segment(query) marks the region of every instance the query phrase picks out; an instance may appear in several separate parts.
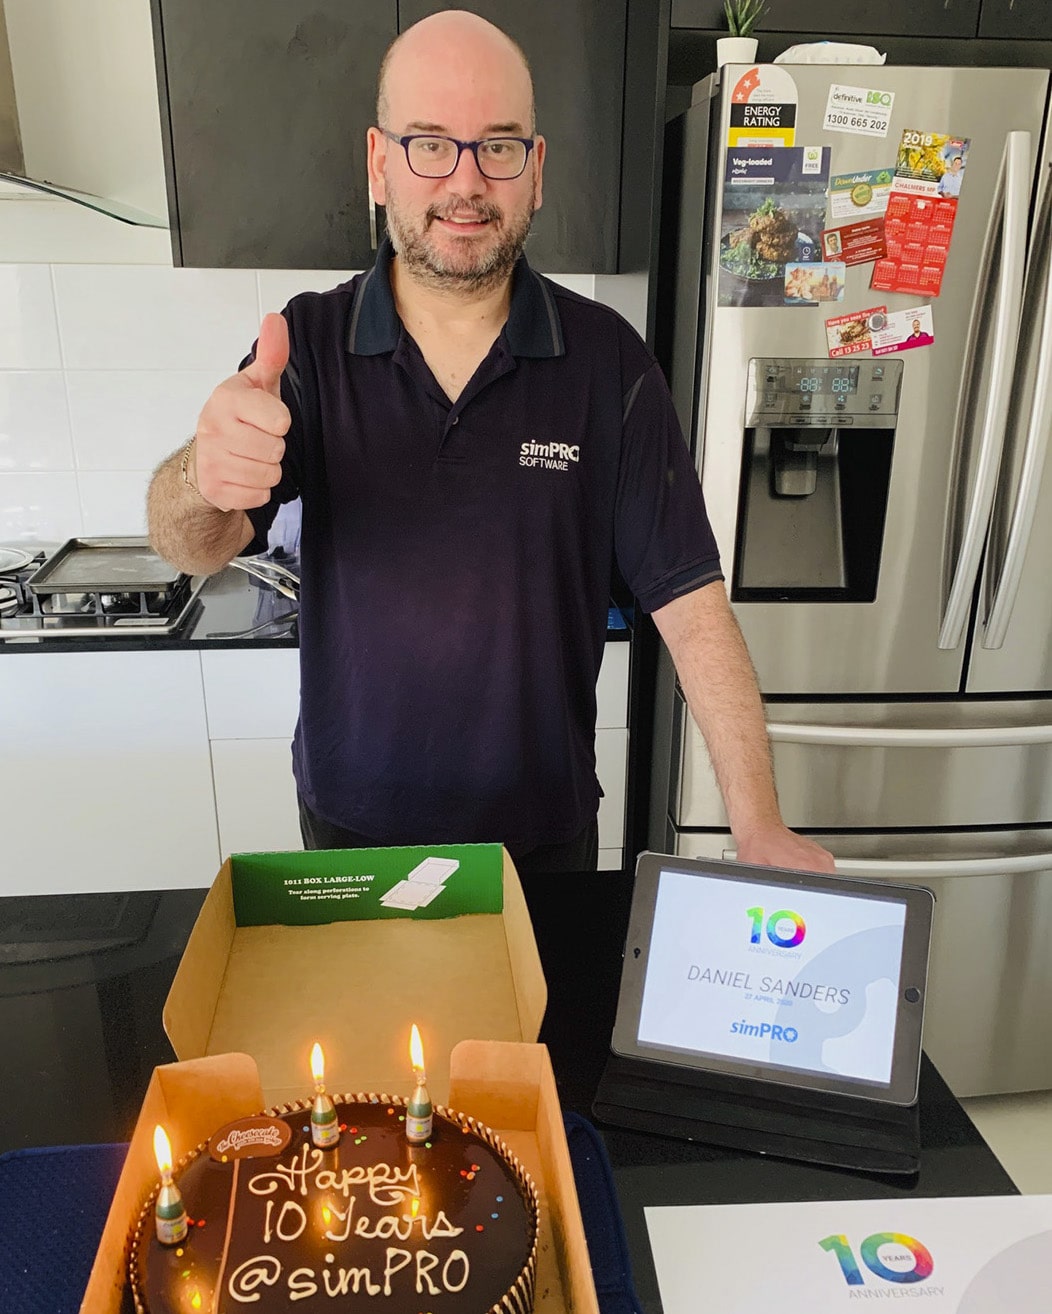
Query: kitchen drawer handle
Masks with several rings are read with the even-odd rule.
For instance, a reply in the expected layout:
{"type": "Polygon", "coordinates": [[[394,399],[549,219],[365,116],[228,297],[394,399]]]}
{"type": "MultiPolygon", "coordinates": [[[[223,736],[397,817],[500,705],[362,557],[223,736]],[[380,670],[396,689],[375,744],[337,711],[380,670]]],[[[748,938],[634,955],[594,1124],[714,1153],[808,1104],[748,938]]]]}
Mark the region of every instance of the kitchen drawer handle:
{"type": "Polygon", "coordinates": [[[911,727],[878,727],[780,723],[772,721],[767,727],[769,738],[774,742],[837,746],[951,748],[1052,744],[1052,725],[973,727],[958,729],[911,727]]]}
{"type": "MultiPolygon", "coordinates": [[[[910,877],[918,879],[945,877],[990,876],[1034,873],[1052,870],[1052,852],[989,858],[953,859],[835,859],[836,873],[849,877],[910,877]]],[[[737,861],[737,850],[723,850],[723,860],[737,861]]]]}

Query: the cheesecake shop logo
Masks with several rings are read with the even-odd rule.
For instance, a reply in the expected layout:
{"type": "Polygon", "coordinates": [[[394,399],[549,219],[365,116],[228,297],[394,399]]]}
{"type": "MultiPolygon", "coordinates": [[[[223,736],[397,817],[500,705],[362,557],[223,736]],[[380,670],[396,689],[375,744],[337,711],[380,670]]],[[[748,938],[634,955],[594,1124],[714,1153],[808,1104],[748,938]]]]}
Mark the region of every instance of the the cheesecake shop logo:
{"type": "MultiPolygon", "coordinates": [[[[928,1248],[917,1238],[898,1232],[878,1232],[868,1236],[858,1244],[858,1258],[850,1239],[844,1234],[833,1234],[819,1241],[818,1245],[838,1260],[842,1277],[854,1299],[889,1297],[893,1294],[906,1294],[901,1288],[928,1281],[934,1270],[934,1260],[928,1248]],[[894,1284],[889,1288],[883,1283],[894,1284]]],[[[935,1296],[941,1294],[943,1288],[924,1288],[923,1294],[935,1296]]]]}
{"type": "Polygon", "coordinates": [[[804,940],[806,933],[806,925],[803,918],[796,912],[784,909],[772,912],[765,920],[765,908],[755,907],[745,911],[750,921],[750,944],[755,945],[761,944],[764,931],[771,944],[781,949],[790,949],[798,947],[804,940]]]}

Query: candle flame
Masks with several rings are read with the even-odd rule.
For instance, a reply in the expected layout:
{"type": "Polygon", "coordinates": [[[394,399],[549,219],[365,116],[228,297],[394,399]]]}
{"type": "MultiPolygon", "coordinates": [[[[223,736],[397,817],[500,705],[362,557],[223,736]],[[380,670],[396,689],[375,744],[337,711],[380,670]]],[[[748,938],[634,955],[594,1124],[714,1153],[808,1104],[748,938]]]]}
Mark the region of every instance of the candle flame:
{"type": "Polygon", "coordinates": [[[410,1050],[411,1062],[414,1070],[421,1071],[424,1069],[424,1058],[422,1044],[420,1034],[417,1026],[414,1022],[411,1029],[410,1050]]]}
{"type": "Polygon", "coordinates": [[[331,1222],[332,1214],[328,1206],[322,1206],[322,1216],[323,1222],[327,1230],[331,1222]]]}
{"type": "Polygon", "coordinates": [[[320,1044],[316,1042],[312,1048],[310,1061],[312,1074],[316,1084],[323,1082],[325,1073],[324,1060],[324,1055],[320,1044]]]}
{"type": "Polygon", "coordinates": [[[415,1219],[418,1215],[420,1203],[419,1198],[413,1197],[411,1204],[411,1217],[415,1219]]]}
{"type": "Polygon", "coordinates": [[[202,1299],[199,1291],[195,1290],[191,1299],[190,1304],[192,1309],[197,1310],[202,1309],[202,1299]]]}
{"type": "Polygon", "coordinates": [[[172,1153],[169,1139],[163,1127],[157,1124],[154,1134],[154,1152],[159,1172],[163,1175],[170,1173],[172,1165],[172,1153]]]}

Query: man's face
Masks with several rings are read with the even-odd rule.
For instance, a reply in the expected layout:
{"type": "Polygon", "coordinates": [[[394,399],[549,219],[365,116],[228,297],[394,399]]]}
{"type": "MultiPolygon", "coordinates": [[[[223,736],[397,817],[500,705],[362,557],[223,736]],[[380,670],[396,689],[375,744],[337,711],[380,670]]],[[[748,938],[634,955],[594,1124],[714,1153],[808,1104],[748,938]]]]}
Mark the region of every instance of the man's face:
{"type": "Polygon", "coordinates": [[[921,326],[919,320],[915,319],[912,323],[912,329],[915,334],[920,333],[921,326]]]}
{"type": "MultiPolygon", "coordinates": [[[[538,137],[522,174],[517,179],[489,180],[479,171],[472,151],[463,151],[452,175],[442,179],[421,178],[411,171],[403,148],[371,128],[369,136],[370,177],[375,200],[386,206],[386,219],[395,249],[410,274],[427,285],[469,291],[497,285],[509,274],[523,248],[535,210],[540,204],[544,141],[538,137]]],[[[408,59],[393,60],[387,84],[388,123],[383,124],[398,136],[421,133],[469,140],[497,136],[531,137],[532,98],[527,74],[516,57],[477,57],[465,65],[472,52],[462,52],[459,68],[452,57],[420,60],[412,50],[408,59]]]]}
{"type": "Polygon", "coordinates": [[[951,162],[951,169],[954,174],[959,173],[962,167],[963,162],[961,157],[955,157],[951,162]]]}

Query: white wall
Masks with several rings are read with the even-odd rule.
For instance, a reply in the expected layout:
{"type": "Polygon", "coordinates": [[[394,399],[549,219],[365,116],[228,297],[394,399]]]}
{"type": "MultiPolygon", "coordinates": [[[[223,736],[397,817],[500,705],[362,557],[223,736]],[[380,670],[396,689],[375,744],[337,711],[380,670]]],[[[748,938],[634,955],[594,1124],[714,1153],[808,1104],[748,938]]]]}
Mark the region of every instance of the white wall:
{"type": "MultiPolygon", "coordinates": [[[[200,407],[214,385],[233,371],[252,344],[263,312],[280,309],[295,292],[331,287],[351,275],[330,271],[175,270],[168,264],[0,264],[0,542],[62,541],[74,535],[132,534],[144,532],[144,496],[151,470],[192,433],[200,407]]],[[[73,224],[87,214],[105,236],[106,226],[127,227],[64,202],[0,201],[0,254],[7,211],[60,211],[73,224]]],[[[645,288],[635,276],[602,279],[604,298],[624,313],[638,303],[637,324],[645,310],[645,288]]],[[[597,295],[594,275],[557,276],[584,295],[597,295]]],[[[148,242],[168,244],[168,233],[139,229],[148,242]]]]}

